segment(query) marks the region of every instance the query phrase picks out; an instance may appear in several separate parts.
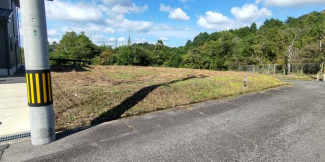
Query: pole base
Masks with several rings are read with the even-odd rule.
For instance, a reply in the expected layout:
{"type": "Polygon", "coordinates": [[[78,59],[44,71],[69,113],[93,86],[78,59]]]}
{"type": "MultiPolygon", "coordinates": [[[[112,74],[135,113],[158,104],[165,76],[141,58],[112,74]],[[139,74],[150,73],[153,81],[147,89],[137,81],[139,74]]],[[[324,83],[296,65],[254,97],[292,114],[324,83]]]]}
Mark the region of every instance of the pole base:
{"type": "Polygon", "coordinates": [[[54,133],[51,137],[41,138],[31,138],[32,144],[32,145],[37,146],[48,144],[54,141],[55,141],[55,135],[54,133]]]}
{"type": "Polygon", "coordinates": [[[47,105],[49,106],[35,107],[30,107],[30,111],[31,117],[30,115],[31,121],[31,139],[32,145],[36,145],[35,146],[47,144],[53,142],[55,139],[55,131],[54,116],[53,105],[47,105]]]}

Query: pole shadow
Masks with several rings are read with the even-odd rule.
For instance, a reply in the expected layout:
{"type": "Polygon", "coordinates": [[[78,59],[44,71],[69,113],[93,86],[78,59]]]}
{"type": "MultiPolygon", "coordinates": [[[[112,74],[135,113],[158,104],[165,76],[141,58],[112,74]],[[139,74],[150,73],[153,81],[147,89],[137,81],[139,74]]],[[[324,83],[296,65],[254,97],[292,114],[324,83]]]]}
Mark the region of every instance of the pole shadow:
{"type": "Polygon", "coordinates": [[[315,80],[318,78],[312,76],[308,74],[305,75],[315,80]]]}
{"type": "Polygon", "coordinates": [[[122,103],[106,112],[102,114],[91,122],[92,125],[98,124],[109,121],[120,119],[122,115],[123,114],[127,111],[134,107],[136,105],[143,100],[152,92],[156,89],[162,86],[169,86],[169,84],[171,84],[179,82],[197,78],[205,78],[209,76],[206,76],[201,75],[199,76],[191,76],[186,78],[180,79],[165,83],[153,85],[143,88],[137,92],[133,94],[133,95],[122,102],[122,103]]]}
{"type": "Polygon", "coordinates": [[[92,69],[92,67],[91,66],[83,65],[85,66],[80,66],[64,65],[52,65],[51,67],[51,71],[53,72],[62,73],[75,71],[78,72],[83,72],[90,71],[87,69],[92,69]]]}
{"type": "Polygon", "coordinates": [[[137,92],[135,93],[130,97],[125,100],[120,104],[112,109],[102,114],[98,117],[92,121],[90,126],[83,127],[72,130],[69,130],[61,132],[56,134],[56,140],[60,140],[74,134],[93,127],[99,124],[110,121],[120,119],[122,114],[123,114],[127,111],[132,108],[140,102],[153,91],[158,88],[162,86],[171,86],[168,84],[171,84],[179,82],[197,78],[206,78],[209,76],[200,75],[198,76],[191,76],[181,79],[180,79],[165,83],[153,85],[143,88],[137,92]]]}

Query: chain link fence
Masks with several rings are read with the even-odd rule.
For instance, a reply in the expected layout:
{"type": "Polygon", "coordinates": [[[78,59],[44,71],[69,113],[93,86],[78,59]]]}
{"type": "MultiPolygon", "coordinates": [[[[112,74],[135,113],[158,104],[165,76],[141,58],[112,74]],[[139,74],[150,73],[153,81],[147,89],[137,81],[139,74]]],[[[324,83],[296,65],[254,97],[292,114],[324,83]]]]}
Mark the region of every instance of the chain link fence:
{"type": "MultiPolygon", "coordinates": [[[[287,69],[286,65],[274,64],[271,64],[267,65],[245,65],[231,66],[230,65],[229,70],[234,71],[238,71],[255,73],[266,74],[285,74],[287,70],[287,69]]],[[[316,74],[322,69],[320,64],[314,63],[310,63],[306,64],[292,64],[291,67],[291,73],[295,74],[299,74],[303,75],[304,74],[316,74]]]]}

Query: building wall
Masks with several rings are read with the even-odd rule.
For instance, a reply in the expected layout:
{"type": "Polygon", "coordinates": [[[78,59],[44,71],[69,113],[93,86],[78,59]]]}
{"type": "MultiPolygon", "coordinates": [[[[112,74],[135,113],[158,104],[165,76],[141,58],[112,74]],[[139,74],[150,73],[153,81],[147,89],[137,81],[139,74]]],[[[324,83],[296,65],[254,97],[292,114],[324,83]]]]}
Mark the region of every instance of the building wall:
{"type": "Polygon", "coordinates": [[[0,32],[0,75],[7,75],[8,73],[7,69],[8,65],[9,64],[10,75],[11,75],[21,66],[21,62],[20,49],[18,42],[19,33],[17,15],[17,10],[14,1],[10,0],[0,0],[0,8],[9,9],[13,10],[13,14],[10,18],[10,23],[6,23],[4,24],[8,26],[7,30],[9,31],[5,31],[6,27],[5,29],[1,23],[0,32]],[[7,53],[6,47],[9,51],[9,63],[8,61],[7,57],[7,53]],[[6,44],[5,38],[6,39],[8,40],[8,47],[6,44]],[[8,35],[6,35],[6,32],[8,32],[8,35]]]}
{"type": "Polygon", "coordinates": [[[18,44],[18,35],[17,22],[16,7],[13,1],[12,2],[13,8],[12,6],[13,13],[11,17],[11,20],[9,24],[8,25],[9,43],[9,48],[8,46],[10,53],[10,68],[18,68],[20,67],[16,67],[20,64],[19,49],[17,42],[18,44]]]}
{"type": "Polygon", "coordinates": [[[7,9],[11,9],[11,0],[0,0],[0,8],[7,9]]]}
{"type": "MultiPolygon", "coordinates": [[[[7,60],[6,56],[6,52],[5,39],[4,40],[5,36],[5,29],[2,24],[1,24],[0,25],[0,69],[7,69],[7,63],[6,65],[7,60]]],[[[0,23],[1,23],[3,22],[0,21],[0,23]]]]}

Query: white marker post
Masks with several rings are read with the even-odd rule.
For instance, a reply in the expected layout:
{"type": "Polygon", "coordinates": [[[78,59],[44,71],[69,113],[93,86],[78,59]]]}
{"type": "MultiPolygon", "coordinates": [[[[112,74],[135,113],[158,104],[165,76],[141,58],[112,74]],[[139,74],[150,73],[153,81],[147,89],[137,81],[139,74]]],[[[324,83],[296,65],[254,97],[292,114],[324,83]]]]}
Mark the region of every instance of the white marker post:
{"type": "Polygon", "coordinates": [[[45,7],[44,0],[20,0],[21,8],[22,24],[24,40],[25,61],[28,98],[28,104],[30,108],[31,136],[31,141],[33,145],[42,145],[47,144],[55,140],[55,128],[54,119],[53,102],[49,59],[48,48],[48,43],[46,20],[45,7]]]}
{"type": "Polygon", "coordinates": [[[244,87],[248,86],[247,85],[247,83],[248,79],[246,75],[244,78],[244,87]]]}

